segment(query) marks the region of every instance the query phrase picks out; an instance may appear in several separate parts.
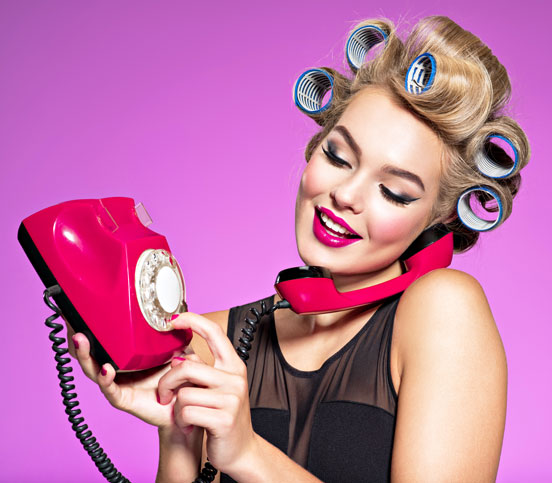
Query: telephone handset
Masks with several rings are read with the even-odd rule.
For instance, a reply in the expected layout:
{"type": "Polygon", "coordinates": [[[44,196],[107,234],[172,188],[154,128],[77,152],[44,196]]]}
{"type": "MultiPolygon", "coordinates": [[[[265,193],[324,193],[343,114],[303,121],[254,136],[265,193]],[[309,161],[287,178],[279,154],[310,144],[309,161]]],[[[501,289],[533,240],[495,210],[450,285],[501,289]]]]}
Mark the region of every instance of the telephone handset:
{"type": "Polygon", "coordinates": [[[430,227],[420,234],[399,259],[403,262],[406,272],[395,278],[369,287],[347,292],[340,292],[336,289],[330,272],[322,267],[308,266],[292,268],[281,271],[276,279],[275,288],[280,297],[288,302],[292,310],[299,314],[312,314],[339,311],[364,305],[374,304],[405,290],[413,281],[432,270],[449,266],[452,260],[453,250],[453,237],[451,232],[446,229],[444,225],[438,224],[430,227]]]}

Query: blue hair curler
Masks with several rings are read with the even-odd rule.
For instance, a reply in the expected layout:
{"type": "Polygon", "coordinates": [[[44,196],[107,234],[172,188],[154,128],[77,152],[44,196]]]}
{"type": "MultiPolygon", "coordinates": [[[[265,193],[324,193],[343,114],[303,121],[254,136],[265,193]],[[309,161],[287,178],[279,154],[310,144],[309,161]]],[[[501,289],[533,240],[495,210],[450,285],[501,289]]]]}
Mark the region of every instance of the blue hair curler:
{"type": "Polygon", "coordinates": [[[405,87],[406,91],[412,94],[420,94],[428,90],[433,83],[436,70],[436,65],[435,58],[429,53],[425,53],[418,56],[411,64],[405,76],[405,87]]]}
{"type": "Polygon", "coordinates": [[[365,60],[367,53],[375,46],[383,42],[387,42],[388,36],[382,29],[374,25],[368,25],[357,28],[350,36],[347,41],[345,50],[348,63],[351,69],[355,72],[361,67],[365,60]]]}
{"type": "Polygon", "coordinates": [[[490,178],[498,179],[507,177],[515,171],[518,165],[518,151],[511,141],[507,138],[501,135],[496,134],[492,134],[486,137],[482,147],[475,156],[475,163],[479,171],[484,175],[490,178]]]}
{"type": "Polygon", "coordinates": [[[333,98],[333,80],[332,76],[322,69],[309,69],[299,76],[293,87],[294,99],[295,103],[299,109],[309,115],[318,114],[328,109],[333,98]],[[331,91],[330,97],[323,105],[324,96],[329,91],[331,91]]]}
{"type": "Polygon", "coordinates": [[[499,224],[503,216],[503,207],[499,197],[492,189],[482,186],[475,186],[463,192],[460,196],[457,203],[457,211],[460,221],[468,228],[475,231],[489,231],[499,224]],[[490,211],[486,206],[480,202],[475,195],[478,192],[484,192],[491,196],[494,200],[498,209],[498,213],[495,220],[490,220],[483,217],[476,213],[476,207],[489,215],[490,211]]]}

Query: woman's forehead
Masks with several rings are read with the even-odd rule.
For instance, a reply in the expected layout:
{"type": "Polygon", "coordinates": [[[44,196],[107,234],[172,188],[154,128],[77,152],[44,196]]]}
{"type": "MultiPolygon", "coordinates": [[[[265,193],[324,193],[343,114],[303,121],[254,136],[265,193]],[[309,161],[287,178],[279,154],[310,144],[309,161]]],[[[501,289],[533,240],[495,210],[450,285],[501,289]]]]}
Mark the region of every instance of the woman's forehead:
{"type": "Polygon", "coordinates": [[[345,127],[360,149],[363,157],[372,162],[377,161],[406,169],[419,170],[419,176],[432,177],[440,173],[440,165],[443,149],[442,142],[434,131],[426,124],[406,109],[398,104],[391,94],[381,88],[369,87],[355,95],[341,117],[337,125],[345,127]]]}

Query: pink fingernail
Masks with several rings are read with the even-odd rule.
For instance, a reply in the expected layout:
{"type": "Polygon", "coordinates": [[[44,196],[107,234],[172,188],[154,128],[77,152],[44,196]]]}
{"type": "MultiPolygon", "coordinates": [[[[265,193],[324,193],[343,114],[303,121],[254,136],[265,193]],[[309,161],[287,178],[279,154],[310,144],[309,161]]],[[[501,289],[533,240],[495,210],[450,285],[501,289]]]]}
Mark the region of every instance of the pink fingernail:
{"type": "Polygon", "coordinates": [[[181,357],[177,356],[178,357],[174,357],[173,359],[182,361],[186,361],[186,358],[181,357]]]}
{"type": "Polygon", "coordinates": [[[107,370],[103,367],[102,367],[100,373],[101,371],[101,373],[104,377],[107,373],[107,370]]]}
{"type": "Polygon", "coordinates": [[[79,344],[77,340],[73,337],[72,339],[75,349],[78,349],[79,348],[79,344]]]}

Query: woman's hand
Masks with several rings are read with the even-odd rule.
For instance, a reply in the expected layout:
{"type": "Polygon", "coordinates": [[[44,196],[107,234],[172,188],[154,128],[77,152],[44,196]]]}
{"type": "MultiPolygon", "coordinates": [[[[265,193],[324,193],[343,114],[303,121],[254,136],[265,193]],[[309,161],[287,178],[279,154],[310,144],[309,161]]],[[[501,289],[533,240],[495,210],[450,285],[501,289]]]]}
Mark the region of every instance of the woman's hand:
{"type": "Polygon", "coordinates": [[[177,329],[190,329],[206,341],[214,357],[214,367],[188,357],[180,364],[173,367],[160,378],[158,388],[160,403],[164,406],[174,402],[174,411],[175,423],[185,432],[190,430],[190,425],[205,428],[207,439],[206,443],[208,460],[218,469],[231,475],[240,465],[240,459],[246,458],[255,451],[256,439],[251,423],[246,366],[239,357],[221,328],[209,319],[193,313],[184,313],[172,322],[177,329]]]}
{"type": "MultiPolygon", "coordinates": [[[[176,357],[171,363],[159,368],[136,372],[116,374],[114,368],[109,364],[104,364],[101,368],[90,355],[90,344],[85,335],[80,333],[73,336],[69,345],[71,354],[76,356],[85,374],[98,385],[108,401],[116,408],[134,415],[140,419],[159,428],[159,464],[156,482],[181,481],[181,478],[192,480],[197,474],[201,453],[201,445],[204,431],[200,428],[190,428],[184,432],[175,425],[173,411],[174,402],[167,405],[161,405],[158,401],[157,389],[160,378],[183,361],[176,357]]],[[[201,361],[197,355],[190,353],[185,356],[192,361],[201,361]]]]}
{"type": "MultiPolygon", "coordinates": [[[[114,368],[109,364],[104,364],[101,368],[90,354],[90,345],[86,335],[77,332],[70,340],[70,352],[76,356],[86,376],[96,383],[110,404],[116,408],[129,413],[150,424],[160,427],[169,427],[173,424],[172,405],[160,405],[157,397],[157,387],[160,378],[170,369],[169,365],[148,370],[136,372],[116,374],[114,368]]],[[[193,359],[196,355],[188,355],[193,359]]]]}

